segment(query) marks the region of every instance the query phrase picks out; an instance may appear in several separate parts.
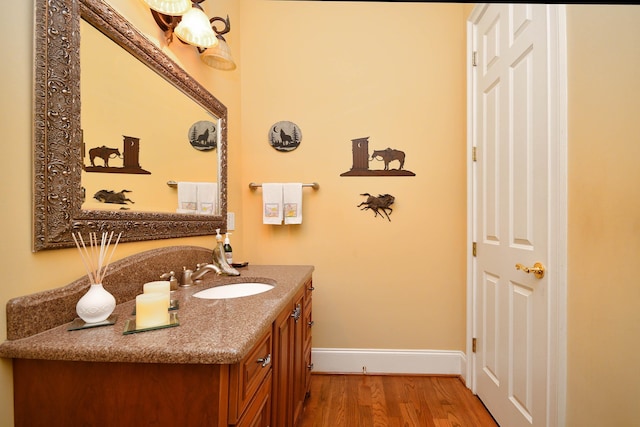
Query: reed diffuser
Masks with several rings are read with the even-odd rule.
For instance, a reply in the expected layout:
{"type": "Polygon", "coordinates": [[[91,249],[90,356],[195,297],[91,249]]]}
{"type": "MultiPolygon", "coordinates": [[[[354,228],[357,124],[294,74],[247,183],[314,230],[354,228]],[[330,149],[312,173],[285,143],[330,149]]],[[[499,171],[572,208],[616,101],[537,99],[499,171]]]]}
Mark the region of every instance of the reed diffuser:
{"type": "Polygon", "coordinates": [[[80,255],[91,285],[87,293],[81,297],[76,306],[76,310],[79,317],[87,323],[98,323],[107,320],[115,308],[116,303],[115,298],[111,293],[104,289],[102,282],[106,275],[108,268],[110,262],[116,249],[122,233],[118,234],[112,249],[108,250],[114,237],[114,232],[109,233],[103,232],[99,242],[96,233],[89,233],[89,243],[88,247],[80,233],[72,234],[75,243],[80,255]]]}

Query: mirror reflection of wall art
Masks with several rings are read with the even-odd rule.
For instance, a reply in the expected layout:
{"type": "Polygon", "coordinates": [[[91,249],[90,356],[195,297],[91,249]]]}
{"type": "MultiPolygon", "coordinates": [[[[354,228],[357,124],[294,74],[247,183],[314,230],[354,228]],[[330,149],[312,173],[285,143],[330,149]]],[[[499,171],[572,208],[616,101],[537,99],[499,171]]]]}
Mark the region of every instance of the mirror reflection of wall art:
{"type": "Polygon", "coordinates": [[[288,121],[280,121],[271,126],[268,137],[270,145],[276,150],[285,152],[295,150],[300,144],[302,137],[301,130],[295,123],[288,121]]]}
{"type": "Polygon", "coordinates": [[[108,147],[104,145],[95,147],[89,149],[89,157],[90,165],[84,165],[84,171],[89,172],[116,173],[137,174],[149,174],[152,173],[142,168],[139,163],[140,151],[140,138],[123,135],[123,149],[122,154],[117,147],[108,147]],[[122,159],[122,166],[114,166],[114,159],[122,159]]]}
{"type": "Polygon", "coordinates": [[[215,123],[208,121],[197,121],[190,127],[188,136],[190,144],[196,149],[202,151],[207,151],[215,149],[217,145],[217,135],[215,123]]]}
{"type": "Polygon", "coordinates": [[[102,203],[116,204],[120,204],[125,205],[128,203],[134,204],[135,202],[128,198],[126,194],[132,191],[124,189],[118,192],[111,190],[102,189],[94,194],[94,199],[95,199],[102,203]]]}

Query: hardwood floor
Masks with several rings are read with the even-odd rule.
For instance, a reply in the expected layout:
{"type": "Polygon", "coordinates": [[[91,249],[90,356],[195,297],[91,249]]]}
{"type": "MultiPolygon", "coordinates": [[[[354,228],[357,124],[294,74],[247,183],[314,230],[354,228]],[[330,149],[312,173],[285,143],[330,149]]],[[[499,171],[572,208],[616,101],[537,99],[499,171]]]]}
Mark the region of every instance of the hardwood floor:
{"type": "Polygon", "coordinates": [[[449,427],[458,426],[463,427],[498,426],[480,400],[467,389],[460,378],[444,376],[400,376],[378,375],[339,375],[313,374],[311,380],[311,393],[306,403],[300,427],[432,427],[449,427]]]}

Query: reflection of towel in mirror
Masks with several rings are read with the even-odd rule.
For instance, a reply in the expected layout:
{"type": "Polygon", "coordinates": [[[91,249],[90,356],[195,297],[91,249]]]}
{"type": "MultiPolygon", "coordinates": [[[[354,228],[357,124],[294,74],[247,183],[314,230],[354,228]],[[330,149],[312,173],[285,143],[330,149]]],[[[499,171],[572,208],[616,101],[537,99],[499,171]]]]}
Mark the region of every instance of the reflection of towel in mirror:
{"type": "Polygon", "coordinates": [[[278,225],[282,224],[283,214],[283,185],[279,183],[262,183],[263,209],[263,224],[269,224],[278,225]]]}
{"type": "Polygon", "coordinates": [[[198,200],[197,195],[198,193],[197,184],[192,182],[178,182],[178,207],[176,211],[178,213],[197,213],[197,202],[198,200]]]}
{"type": "Polygon", "coordinates": [[[283,186],[283,198],[284,220],[285,224],[302,224],[302,183],[285,183],[283,186]]]}
{"type": "Polygon", "coordinates": [[[216,213],[217,209],[217,183],[201,182],[203,183],[197,183],[197,213],[201,214],[205,214],[212,215],[216,213]]]}

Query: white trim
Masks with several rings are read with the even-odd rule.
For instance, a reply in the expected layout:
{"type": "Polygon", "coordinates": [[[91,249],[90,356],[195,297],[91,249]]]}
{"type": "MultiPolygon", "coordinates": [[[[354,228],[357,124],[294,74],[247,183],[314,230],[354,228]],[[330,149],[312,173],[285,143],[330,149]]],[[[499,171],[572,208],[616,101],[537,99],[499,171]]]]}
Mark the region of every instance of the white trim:
{"type": "Polygon", "coordinates": [[[550,147],[548,164],[550,168],[549,196],[552,201],[549,211],[550,226],[556,241],[549,241],[550,278],[549,276],[551,309],[549,315],[549,324],[553,326],[549,330],[548,355],[549,363],[548,382],[547,425],[553,427],[564,426],[566,418],[566,387],[567,369],[566,364],[567,350],[567,288],[568,172],[568,127],[567,116],[568,106],[566,8],[564,4],[549,8],[549,50],[556,55],[550,59],[549,80],[551,99],[549,122],[549,137],[557,142],[550,147]]]}
{"type": "Polygon", "coordinates": [[[472,56],[477,49],[474,33],[474,25],[487,8],[488,4],[477,4],[472,11],[467,22],[467,123],[467,295],[466,351],[468,355],[466,367],[466,385],[475,395],[476,391],[476,376],[473,368],[475,355],[472,351],[472,340],[476,336],[475,313],[476,288],[475,283],[475,277],[476,261],[472,254],[473,242],[477,240],[474,220],[476,213],[476,202],[474,185],[476,172],[476,165],[472,158],[473,154],[473,147],[476,146],[475,135],[476,124],[475,119],[475,94],[472,88],[476,87],[476,69],[473,64],[472,56]]]}
{"type": "Polygon", "coordinates": [[[313,373],[362,373],[366,370],[367,374],[421,374],[444,375],[455,375],[466,376],[466,356],[462,351],[432,350],[373,349],[321,348],[312,348],[313,373]]]}

